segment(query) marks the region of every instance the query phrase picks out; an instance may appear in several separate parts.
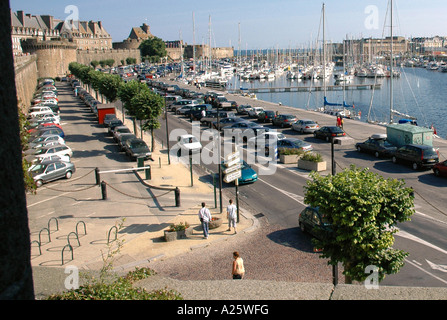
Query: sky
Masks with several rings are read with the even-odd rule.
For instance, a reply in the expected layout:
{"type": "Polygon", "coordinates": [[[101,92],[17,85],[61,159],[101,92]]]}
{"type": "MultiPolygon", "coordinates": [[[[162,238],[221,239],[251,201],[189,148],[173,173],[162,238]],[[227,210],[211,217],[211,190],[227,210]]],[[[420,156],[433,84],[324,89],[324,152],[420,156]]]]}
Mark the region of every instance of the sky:
{"type": "MultiPolygon", "coordinates": [[[[78,16],[80,21],[102,21],[104,28],[112,37],[113,42],[120,42],[129,36],[132,27],[138,27],[145,23],[150,26],[150,30],[153,35],[166,41],[181,40],[189,44],[208,44],[211,32],[211,46],[216,47],[225,47],[232,46],[236,49],[291,49],[315,47],[316,40],[322,42],[323,30],[321,22],[323,1],[307,0],[227,0],[223,1],[207,0],[80,0],[10,0],[10,7],[14,12],[21,10],[32,15],[50,15],[63,20],[78,16]]],[[[388,0],[325,0],[325,37],[328,42],[340,42],[344,39],[356,39],[369,37],[380,38],[390,35],[389,9],[388,0]]],[[[394,0],[393,13],[393,34],[408,37],[418,37],[447,36],[447,20],[444,15],[447,10],[447,0],[394,0]]]]}

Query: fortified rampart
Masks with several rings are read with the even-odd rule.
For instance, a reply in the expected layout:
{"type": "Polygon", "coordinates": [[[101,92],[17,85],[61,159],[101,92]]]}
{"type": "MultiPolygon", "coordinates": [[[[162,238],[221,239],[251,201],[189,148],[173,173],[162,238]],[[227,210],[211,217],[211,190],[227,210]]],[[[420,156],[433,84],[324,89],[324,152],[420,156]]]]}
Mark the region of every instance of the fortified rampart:
{"type": "Polygon", "coordinates": [[[112,59],[115,61],[115,66],[122,65],[121,61],[125,62],[127,58],[135,58],[137,63],[141,62],[140,49],[110,49],[108,50],[87,50],[83,51],[79,50],[76,53],[76,61],[81,64],[90,65],[90,62],[94,60],[99,61],[103,60],[112,59]]]}
{"type": "Polygon", "coordinates": [[[27,112],[30,105],[31,100],[35,91],[38,78],[37,59],[37,55],[35,54],[33,55],[15,56],[14,59],[15,79],[17,98],[19,107],[24,113],[27,112]]]}

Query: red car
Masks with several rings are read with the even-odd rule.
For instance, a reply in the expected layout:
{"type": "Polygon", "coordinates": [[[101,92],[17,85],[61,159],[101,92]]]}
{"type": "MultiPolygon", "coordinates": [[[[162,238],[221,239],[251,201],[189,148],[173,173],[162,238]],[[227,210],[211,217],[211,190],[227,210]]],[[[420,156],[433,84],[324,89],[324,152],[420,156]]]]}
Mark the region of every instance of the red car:
{"type": "Polygon", "coordinates": [[[432,168],[433,171],[436,176],[447,176],[447,160],[445,160],[445,161],[437,163],[432,168]]]}
{"type": "Polygon", "coordinates": [[[36,128],[35,128],[28,130],[28,133],[32,133],[42,128],[47,127],[57,127],[61,129],[62,131],[62,129],[61,125],[53,123],[42,123],[36,128]]]}

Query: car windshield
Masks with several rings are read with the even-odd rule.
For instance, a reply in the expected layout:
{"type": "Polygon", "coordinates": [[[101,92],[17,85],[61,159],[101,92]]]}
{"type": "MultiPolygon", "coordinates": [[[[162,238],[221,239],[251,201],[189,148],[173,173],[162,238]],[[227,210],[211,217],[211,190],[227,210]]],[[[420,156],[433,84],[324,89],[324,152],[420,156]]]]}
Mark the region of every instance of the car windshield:
{"type": "Polygon", "coordinates": [[[137,141],[132,143],[132,148],[143,148],[148,146],[144,143],[146,142],[141,141],[137,141]]]}
{"type": "Polygon", "coordinates": [[[193,143],[198,142],[197,138],[195,137],[186,137],[188,138],[184,138],[183,141],[185,143],[193,143]]]}
{"type": "Polygon", "coordinates": [[[36,165],[34,165],[31,169],[32,172],[38,174],[39,174],[43,173],[46,167],[46,165],[38,164],[36,165]]]}

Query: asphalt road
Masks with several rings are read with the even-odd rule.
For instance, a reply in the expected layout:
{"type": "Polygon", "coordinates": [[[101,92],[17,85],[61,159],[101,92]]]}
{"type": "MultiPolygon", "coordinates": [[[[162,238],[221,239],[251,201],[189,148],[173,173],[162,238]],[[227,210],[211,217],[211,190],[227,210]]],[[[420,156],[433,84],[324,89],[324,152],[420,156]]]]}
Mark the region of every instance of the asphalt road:
{"type": "MultiPolygon", "coordinates": [[[[443,192],[447,186],[447,179],[435,177],[431,170],[415,171],[403,164],[394,164],[388,159],[377,159],[372,155],[360,153],[355,150],[354,143],[366,140],[372,133],[384,133],[386,128],[346,119],[344,129],[352,139],[350,144],[335,146],[336,171],[340,171],[353,164],[359,167],[367,167],[386,178],[404,179],[407,185],[413,187],[416,195],[415,204],[416,214],[412,217],[412,221],[398,225],[401,231],[396,236],[395,247],[410,253],[406,260],[406,264],[397,275],[390,275],[381,283],[385,285],[408,286],[447,286],[447,212],[446,203],[447,195],[443,192]]],[[[267,218],[269,222],[280,225],[284,228],[293,228],[298,226],[297,215],[305,206],[303,201],[304,193],[303,187],[309,178],[308,173],[298,169],[293,165],[285,165],[278,163],[276,172],[272,175],[261,175],[256,183],[239,187],[239,201],[255,214],[261,214],[267,218]]],[[[266,102],[228,94],[228,100],[235,100],[240,104],[249,104],[253,106],[259,106],[282,113],[293,113],[300,118],[310,118],[318,121],[321,126],[335,124],[335,117],[310,111],[291,109],[266,102]]],[[[266,126],[281,131],[289,137],[296,137],[312,144],[314,150],[322,154],[328,162],[328,170],[330,170],[331,148],[329,143],[316,139],[310,134],[302,135],[288,128],[281,129],[268,124],[266,126]]],[[[168,119],[169,132],[178,127],[191,133],[191,122],[184,117],[169,113],[168,119]]],[[[435,146],[440,148],[441,160],[447,155],[447,144],[445,140],[436,140],[435,146]]],[[[162,127],[156,132],[157,138],[166,143],[166,135],[165,122],[162,120],[162,127]]],[[[223,191],[234,195],[234,187],[224,183],[223,191]]],[[[209,171],[217,172],[217,164],[203,165],[209,171]]],[[[205,138],[201,142],[205,147],[209,141],[205,138]]],[[[244,156],[247,157],[247,150],[243,146],[244,156]]],[[[192,89],[189,85],[180,85],[192,89]]],[[[259,165],[254,167],[259,171],[259,165]]]]}

